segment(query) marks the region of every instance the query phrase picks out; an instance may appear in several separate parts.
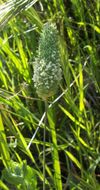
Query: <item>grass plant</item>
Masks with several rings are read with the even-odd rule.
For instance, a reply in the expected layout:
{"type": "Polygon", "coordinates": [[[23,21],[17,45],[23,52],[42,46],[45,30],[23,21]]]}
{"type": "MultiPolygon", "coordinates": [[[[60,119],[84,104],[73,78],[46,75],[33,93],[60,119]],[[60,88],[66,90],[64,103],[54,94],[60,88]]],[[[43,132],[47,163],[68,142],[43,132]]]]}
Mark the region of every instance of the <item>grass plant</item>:
{"type": "Polygon", "coordinates": [[[100,190],[100,101],[100,27],[100,4],[99,0],[95,1],[75,0],[62,1],[62,0],[41,1],[37,0],[24,1],[12,0],[6,1],[1,0],[0,3],[0,190],[27,190],[31,189],[42,190],[44,177],[43,170],[43,166],[44,160],[46,157],[45,168],[45,189],[56,190],[100,190]],[[38,51],[38,47],[39,41],[43,27],[48,22],[56,24],[59,36],[60,46],[60,50],[59,54],[61,58],[62,75],[62,79],[57,92],[48,98],[48,110],[46,115],[45,110],[44,101],[37,95],[34,83],[32,79],[35,68],[34,64],[38,51]],[[44,125],[46,130],[45,147],[45,158],[43,156],[43,133],[44,125]],[[47,114],[47,121],[45,125],[44,119],[47,114]]]}

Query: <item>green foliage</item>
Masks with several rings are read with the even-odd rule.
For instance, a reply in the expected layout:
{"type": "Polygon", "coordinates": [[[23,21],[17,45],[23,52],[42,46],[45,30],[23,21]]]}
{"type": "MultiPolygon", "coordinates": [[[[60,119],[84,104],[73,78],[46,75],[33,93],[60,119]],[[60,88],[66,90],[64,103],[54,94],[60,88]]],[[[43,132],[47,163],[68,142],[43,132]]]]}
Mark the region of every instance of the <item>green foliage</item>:
{"type": "Polygon", "coordinates": [[[34,170],[26,164],[26,161],[21,162],[23,163],[18,163],[11,161],[11,162],[8,168],[4,169],[2,173],[2,179],[6,180],[9,183],[19,188],[16,189],[22,189],[26,190],[31,189],[29,190],[35,189],[33,190],[37,189],[37,185],[36,176],[35,170],[34,170]]]}
{"type": "Polygon", "coordinates": [[[0,1],[0,90],[0,167],[2,176],[0,182],[0,189],[4,190],[25,189],[42,189],[43,177],[42,169],[43,165],[43,131],[44,125],[43,118],[45,117],[43,100],[38,98],[36,92],[37,84],[36,77],[39,76],[42,63],[42,74],[41,79],[44,86],[44,76],[48,85],[41,88],[42,92],[38,92],[40,96],[46,94],[45,98],[52,94],[54,95],[48,99],[48,121],[46,126],[46,133],[47,135],[45,144],[46,156],[46,181],[46,189],[55,190],[59,188],[64,190],[68,188],[72,190],[99,190],[100,188],[100,142],[100,82],[100,31],[100,4],[99,0],[95,1],[76,0],[62,1],[58,0],[44,1],[10,1],[0,1]],[[60,63],[62,67],[62,81],[58,91],[54,94],[61,79],[61,71],[59,65],[60,63]],[[51,80],[55,65],[57,66],[53,78],[53,85],[52,87],[51,80]],[[35,81],[32,80],[33,72],[35,75],[35,81]],[[52,56],[55,50],[55,57],[52,56]],[[45,88],[50,84],[50,88],[45,88]],[[47,79],[47,73],[50,80],[47,79]],[[27,163],[22,160],[27,160],[27,163]],[[53,31],[51,36],[51,30],[53,31]],[[25,176],[25,182],[23,179],[25,176]]]}

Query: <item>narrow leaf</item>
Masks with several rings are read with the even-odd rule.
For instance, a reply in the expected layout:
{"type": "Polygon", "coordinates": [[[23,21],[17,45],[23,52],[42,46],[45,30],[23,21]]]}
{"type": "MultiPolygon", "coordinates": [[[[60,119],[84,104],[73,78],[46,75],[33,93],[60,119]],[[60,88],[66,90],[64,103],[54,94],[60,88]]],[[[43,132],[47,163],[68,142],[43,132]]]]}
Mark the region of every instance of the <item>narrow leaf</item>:
{"type": "Polygon", "coordinates": [[[79,161],[68,151],[65,151],[68,156],[76,165],[79,169],[81,169],[81,165],[79,161]]]}

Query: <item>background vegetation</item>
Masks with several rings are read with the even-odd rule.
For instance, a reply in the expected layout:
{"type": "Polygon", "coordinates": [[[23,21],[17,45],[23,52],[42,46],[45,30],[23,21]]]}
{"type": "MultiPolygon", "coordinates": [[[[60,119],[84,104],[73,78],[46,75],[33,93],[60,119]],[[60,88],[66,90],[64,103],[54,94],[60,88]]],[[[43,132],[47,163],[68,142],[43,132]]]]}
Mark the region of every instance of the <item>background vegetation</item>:
{"type": "Polygon", "coordinates": [[[13,0],[5,1],[1,0],[0,3],[0,172],[1,176],[0,185],[0,189],[7,190],[21,189],[25,190],[38,189],[43,189],[42,185],[43,181],[43,132],[44,124],[42,121],[44,117],[44,102],[37,96],[32,78],[34,71],[34,60],[37,53],[39,36],[42,29],[43,25],[49,21],[56,23],[59,32],[60,42],[61,63],[63,76],[61,84],[57,93],[53,97],[48,100],[49,107],[47,116],[46,133],[46,189],[65,190],[100,190],[100,180],[100,0],[63,0],[40,1],[36,0],[13,0]]]}

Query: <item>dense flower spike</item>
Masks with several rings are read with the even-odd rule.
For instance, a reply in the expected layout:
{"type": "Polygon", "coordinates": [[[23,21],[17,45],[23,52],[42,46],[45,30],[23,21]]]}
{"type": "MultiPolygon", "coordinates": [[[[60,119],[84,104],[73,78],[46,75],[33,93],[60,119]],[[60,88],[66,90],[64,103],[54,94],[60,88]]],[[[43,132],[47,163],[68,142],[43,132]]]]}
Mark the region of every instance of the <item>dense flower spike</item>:
{"type": "Polygon", "coordinates": [[[38,96],[43,97],[41,98],[45,99],[53,95],[56,91],[61,80],[61,74],[60,59],[59,45],[58,38],[58,32],[56,27],[55,24],[52,24],[48,23],[44,25],[40,38],[39,43],[38,56],[35,60],[34,67],[34,74],[33,79],[34,83],[38,96]]]}

